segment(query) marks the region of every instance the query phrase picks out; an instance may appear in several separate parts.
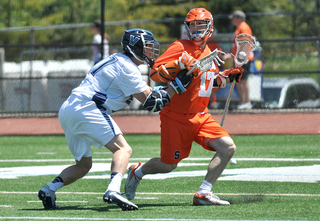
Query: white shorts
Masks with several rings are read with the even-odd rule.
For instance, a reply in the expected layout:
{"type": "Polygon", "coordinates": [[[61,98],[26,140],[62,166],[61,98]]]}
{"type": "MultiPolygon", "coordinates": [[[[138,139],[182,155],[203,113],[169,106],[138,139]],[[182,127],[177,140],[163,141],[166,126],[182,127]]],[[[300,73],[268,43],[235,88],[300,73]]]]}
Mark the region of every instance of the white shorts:
{"type": "Polygon", "coordinates": [[[105,110],[97,108],[95,101],[82,101],[77,96],[72,95],[64,102],[59,111],[59,120],[62,127],[64,131],[68,146],[73,155],[75,160],[80,161],[84,157],[88,157],[92,156],[91,151],[91,145],[94,145],[100,149],[108,143],[115,136],[122,133],[120,129],[111,116],[107,114],[105,110]]]}

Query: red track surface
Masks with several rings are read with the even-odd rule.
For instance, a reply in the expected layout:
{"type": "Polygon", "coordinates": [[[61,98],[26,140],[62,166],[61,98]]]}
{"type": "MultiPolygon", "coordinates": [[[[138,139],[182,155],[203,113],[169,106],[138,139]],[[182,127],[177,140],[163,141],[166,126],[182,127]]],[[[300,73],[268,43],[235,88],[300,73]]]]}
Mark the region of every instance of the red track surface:
{"type": "MultiPolygon", "coordinates": [[[[274,113],[272,114],[228,114],[225,120],[224,127],[231,135],[235,135],[240,134],[244,135],[255,134],[320,134],[320,113],[274,113]]],[[[57,118],[54,117],[50,118],[0,118],[0,135],[37,135],[64,134],[57,118]]],[[[138,116],[113,116],[114,119],[118,124],[124,134],[160,134],[160,123],[158,115],[140,115],[138,116]]],[[[223,115],[217,115],[213,114],[214,119],[220,122],[223,115]]]]}

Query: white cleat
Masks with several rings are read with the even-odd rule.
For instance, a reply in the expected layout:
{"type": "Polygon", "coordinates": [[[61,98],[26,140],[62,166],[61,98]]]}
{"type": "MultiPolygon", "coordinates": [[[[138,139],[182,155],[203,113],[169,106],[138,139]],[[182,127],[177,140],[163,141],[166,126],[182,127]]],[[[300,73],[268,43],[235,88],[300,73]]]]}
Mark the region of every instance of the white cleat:
{"type": "Polygon", "coordinates": [[[220,198],[212,193],[213,192],[207,192],[205,195],[201,196],[197,193],[194,196],[193,201],[193,205],[230,205],[230,203],[229,202],[224,200],[220,200],[220,198]]]}
{"type": "Polygon", "coordinates": [[[130,200],[134,199],[135,197],[136,192],[138,184],[139,184],[141,179],[138,178],[134,173],[135,170],[140,166],[141,166],[141,162],[138,163],[140,164],[137,164],[131,165],[128,171],[128,176],[125,185],[125,191],[126,197],[130,200]]]}
{"type": "Polygon", "coordinates": [[[104,193],[103,199],[104,201],[110,203],[114,203],[118,205],[123,211],[132,210],[138,210],[138,206],[133,203],[129,201],[125,198],[118,192],[114,191],[108,191],[104,193]]]}

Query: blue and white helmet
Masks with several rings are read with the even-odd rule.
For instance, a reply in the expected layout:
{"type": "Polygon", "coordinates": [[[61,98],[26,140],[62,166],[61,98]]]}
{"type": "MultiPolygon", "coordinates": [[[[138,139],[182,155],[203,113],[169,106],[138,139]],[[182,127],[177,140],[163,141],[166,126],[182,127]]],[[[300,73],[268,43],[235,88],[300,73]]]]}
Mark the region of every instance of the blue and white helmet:
{"type": "Polygon", "coordinates": [[[125,30],[121,42],[124,52],[132,54],[137,60],[142,61],[140,62],[146,61],[148,65],[152,68],[155,61],[159,56],[160,54],[160,45],[156,40],[153,34],[149,31],[142,29],[131,29],[129,30],[125,30]]]}

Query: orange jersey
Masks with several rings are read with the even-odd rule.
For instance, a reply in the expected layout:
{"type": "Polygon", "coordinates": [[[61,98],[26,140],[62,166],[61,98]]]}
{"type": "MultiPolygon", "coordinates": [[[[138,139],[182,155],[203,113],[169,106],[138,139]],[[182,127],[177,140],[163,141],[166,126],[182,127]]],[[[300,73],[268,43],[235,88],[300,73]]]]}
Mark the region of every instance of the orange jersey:
{"type": "Polygon", "coordinates": [[[219,45],[217,40],[214,38],[210,38],[209,40],[208,38],[207,44],[211,51],[214,51],[216,49],[220,50],[221,52],[222,50],[219,45]]]}
{"type": "MultiPolygon", "coordinates": [[[[252,31],[250,27],[247,23],[243,21],[236,29],[234,34],[233,39],[235,40],[237,35],[243,33],[249,34],[252,35],[252,31]]],[[[234,42],[232,49],[232,53],[235,55],[237,51],[237,46],[234,42]]],[[[254,55],[252,51],[251,51],[248,57],[248,58],[251,62],[254,58],[254,55]]]]}
{"type": "MultiPolygon", "coordinates": [[[[214,78],[214,74],[217,70],[214,68],[197,76],[193,78],[192,83],[188,86],[187,91],[179,95],[175,94],[171,99],[171,101],[168,105],[163,108],[167,110],[178,113],[192,113],[207,112],[208,110],[207,108],[212,90],[213,82],[214,78]]],[[[155,62],[154,67],[157,67],[166,63],[173,60],[179,60],[179,58],[184,51],[187,51],[189,55],[193,56],[194,58],[198,60],[207,55],[211,52],[209,47],[206,45],[204,49],[202,47],[193,45],[191,41],[183,39],[176,41],[169,46],[165,53],[160,56],[155,62]]],[[[154,74],[153,76],[150,76],[152,80],[156,81],[160,81],[159,78],[160,78],[158,74],[154,74]]]]}

